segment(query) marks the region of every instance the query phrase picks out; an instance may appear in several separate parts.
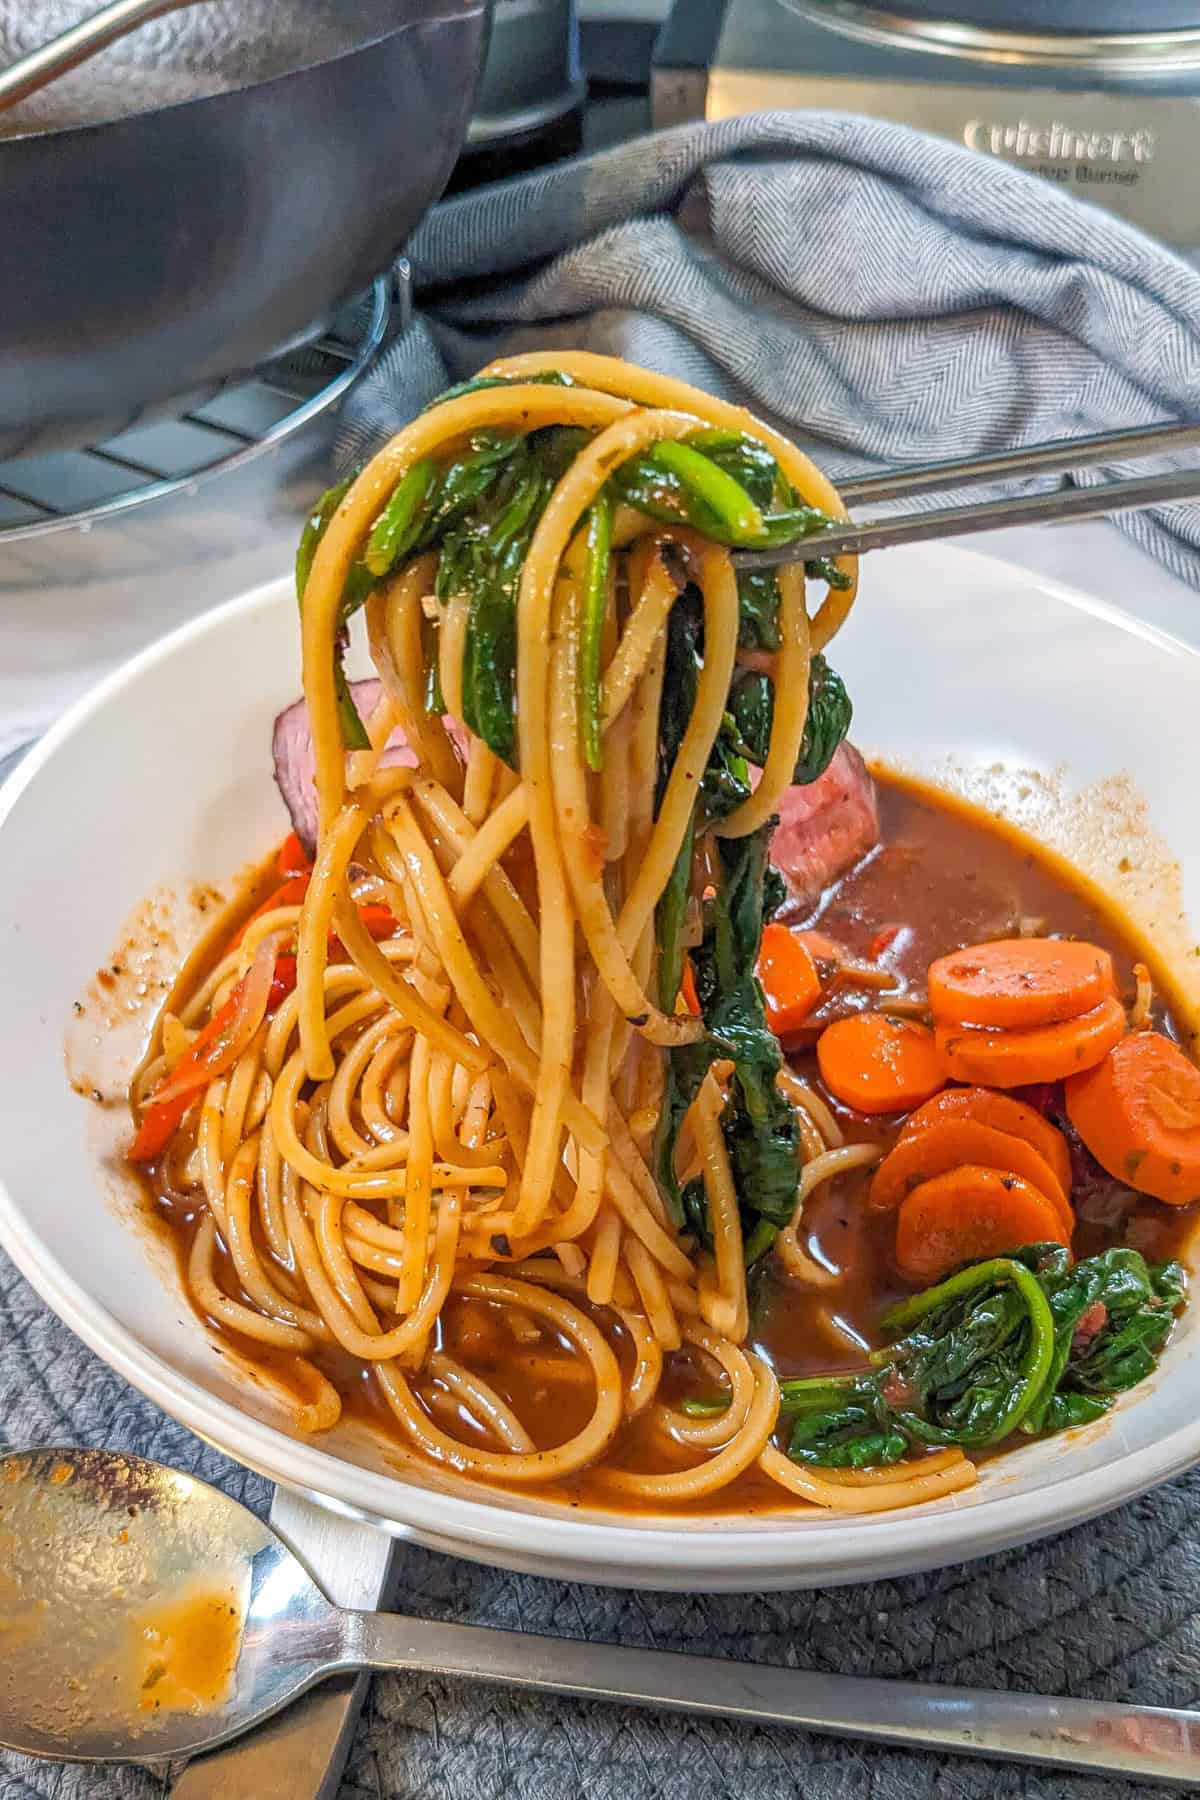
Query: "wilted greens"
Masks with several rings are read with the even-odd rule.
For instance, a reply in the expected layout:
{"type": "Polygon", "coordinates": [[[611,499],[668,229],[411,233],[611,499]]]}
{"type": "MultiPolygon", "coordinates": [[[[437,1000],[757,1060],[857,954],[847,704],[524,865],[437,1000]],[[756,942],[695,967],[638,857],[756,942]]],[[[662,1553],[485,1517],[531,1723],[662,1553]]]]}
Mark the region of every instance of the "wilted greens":
{"type": "MultiPolygon", "coordinates": [[[[803,785],[817,780],[826,770],[840,744],[848,734],[853,709],[842,679],[819,652],[810,659],[809,706],[801,749],[793,774],[793,783],[803,785]]],[[[730,692],[729,713],[746,758],[762,766],[769,745],[774,711],[773,688],[769,678],[759,671],[747,671],[738,677],[730,692]]]]}
{"type": "MultiPolygon", "coordinates": [[[[344,586],[338,625],[344,626],[379,583],[409,557],[434,548],[440,552],[437,597],[467,596],[468,612],[463,678],[465,722],[504,760],[514,761],[516,741],[514,709],[517,588],[525,555],[550,494],[571,460],[594,434],[571,426],[526,431],[478,430],[459,453],[445,462],[423,458],[399,480],[371,527],[364,552],[352,565],[344,586]]],[[[818,535],[832,521],[817,509],[799,504],[769,450],[736,432],[699,430],[686,441],[663,441],[615,470],[589,517],[584,625],[580,660],[581,746],[590,768],[601,767],[599,654],[603,599],[607,592],[613,508],[621,500],[656,520],[687,525],[722,544],[757,548],[818,535]]],[[[778,649],[778,587],[773,574],[741,577],[740,637],[747,648],[778,649]]],[[[296,587],[301,604],[315,552],[353,476],[326,491],[306,521],[296,559],[296,587]]],[[[339,669],[337,691],[347,747],[361,747],[367,739],[339,669]]],[[[434,405],[513,382],[514,377],[496,376],[467,381],[439,396],[434,405]]],[[[570,378],[552,369],[518,378],[541,385],[574,386],[570,378]]],[[[842,580],[830,563],[814,557],[813,570],[836,585],[842,580]]]]}
{"type": "MultiPolygon", "coordinates": [[[[685,1219],[703,1243],[711,1242],[703,1182],[694,1180],[681,1194],[675,1172],[675,1151],[680,1125],[714,1059],[731,1058],[735,1069],[721,1123],[739,1200],[747,1262],[757,1260],[792,1215],[798,1183],[798,1132],[793,1110],[776,1088],[782,1058],[778,1043],[767,1023],[764,998],[755,971],[763,925],[783,896],[768,860],[772,823],[745,837],[717,840],[722,876],[716,893],[705,903],[701,943],[690,950],[697,996],[708,1034],[703,1042],[673,1050],[669,1056],[657,1148],[657,1178],[678,1220],[685,1219]]],[[[670,618],[660,731],[660,788],[665,787],[694,704],[701,649],[702,618],[695,596],[687,594],[677,601],[670,618]]],[[[710,753],[696,805],[699,824],[727,815],[750,795],[749,766],[732,720],[728,718],[710,753]]],[[[660,1006],[674,1007],[682,973],[682,943],[694,837],[690,831],[658,908],[660,1006]]]]}
{"type": "Polygon", "coordinates": [[[1155,1368],[1186,1294],[1186,1276],[1180,1263],[1148,1264],[1136,1250],[1120,1246],[1072,1264],[1066,1247],[1044,1243],[966,1267],[942,1283],[899,1303],[883,1317],[885,1330],[900,1334],[890,1346],[871,1355],[872,1369],[854,1374],[782,1382],[782,1412],[793,1419],[788,1452],[794,1460],[829,1467],[858,1468],[896,1461],[924,1448],[954,1445],[970,1450],[992,1447],[1015,1433],[1045,1435],[1100,1419],[1120,1393],[1144,1380],[1155,1368]]]}

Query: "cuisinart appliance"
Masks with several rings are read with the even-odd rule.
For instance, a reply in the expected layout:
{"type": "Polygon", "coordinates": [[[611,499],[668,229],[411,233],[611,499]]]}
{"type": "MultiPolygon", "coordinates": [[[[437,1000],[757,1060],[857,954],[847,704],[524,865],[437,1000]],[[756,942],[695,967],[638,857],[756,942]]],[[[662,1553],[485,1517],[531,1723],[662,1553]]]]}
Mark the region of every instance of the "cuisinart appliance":
{"type": "Polygon", "coordinates": [[[858,113],[912,125],[1028,169],[1189,252],[1200,252],[1200,0],[893,0],[870,6],[857,0],[676,0],[656,48],[652,92],[656,126],[782,107],[858,113]]]}

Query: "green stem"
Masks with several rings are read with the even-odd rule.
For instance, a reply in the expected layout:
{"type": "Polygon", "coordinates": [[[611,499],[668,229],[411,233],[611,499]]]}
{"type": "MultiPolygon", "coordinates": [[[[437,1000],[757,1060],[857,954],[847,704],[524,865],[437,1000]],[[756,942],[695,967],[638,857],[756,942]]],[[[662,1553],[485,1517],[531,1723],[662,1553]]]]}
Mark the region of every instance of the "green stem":
{"type": "MultiPolygon", "coordinates": [[[[1029,1338],[1020,1365],[1021,1381],[1008,1408],[983,1443],[999,1442],[1014,1431],[1042,1394],[1051,1373],[1055,1347],[1054,1317],[1044,1290],[1032,1272],[1010,1258],[997,1258],[969,1267],[936,1286],[897,1303],[882,1316],[884,1329],[904,1331],[937,1309],[981,1288],[1007,1282],[1015,1287],[1025,1302],[1029,1321],[1029,1338]]],[[[887,1351],[872,1352],[870,1360],[878,1365],[895,1361],[899,1346],[895,1344],[887,1351]]]]}
{"type": "Polygon", "coordinates": [[[681,1409],[686,1415],[694,1417],[708,1417],[717,1416],[727,1411],[730,1404],[730,1397],[725,1394],[711,1397],[697,1396],[685,1398],[681,1403],[681,1409]]]}
{"type": "Polygon", "coordinates": [[[679,479],[716,517],[734,542],[757,539],[763,531],[763,516],[742,485],[710,459],[684,442],[663,439],[647,453],[645,460],[679,479]]]}
{"type": "Polygon", "coordinates": [[[426,458],[413,465],[400,481],[371,529],[365,553],[366,566],[376,578],[385,575],[416,540],[424,520],[427,504],[437,473],[437,466],[432,458],[426,458]]]}
{"type": "Polygon", "coordinates": [[[824,1376],[784,1380],[780,1384],[780,1412],[799,1412],[822,1411],[842,1406],[857,1387],[862,1378],[854,1373],[841,1376],[824,1376]]]}
{"type": "Polygon", "coordinates": [[[674,1009],[682,981],[684,958],[683,931],[686,915],[693,857],[695,819],[689,819],[682,843],[670,876],[658,903],[657,922],[659,949],[659,1005],[663,1011],[670,1012],[674,1009]]]}
{"type": "Polygon", "coordinates": [[[370,749],[370,740],[361,717],[357,711],[339,655],[335,651],[334,672],[334,681],[338,715],[343,745],[346,750],[370,749]]]}
{"type": "Polygon", "coordinates": [[[752,1267],[771,1247],[779,1232],[780,1226],[763,1216],[754,1226],[744,1243],[744,1263],[747,1268],[752,1267]]]}
{"type": "Polygon", "coordinates": [[[755,541],[755,547],[764,548],[806,539],[814,536],[837,525],[839,521],[818,509],[803,505],[763,515],[761,533],[755,541]]]}
{"type": "Polygon", "coordinates": [[[598,772],[603,766],[601,734],[601,689],[600,672],[602,639],[608,599],[613,507],[608,494],[601,492],[588,513],[585,546],[586,555],[579,658],[577,669],[581,749],[589,768],[598,772]]]}
{"type": "Polygon", "coordinates": [[[306,519],[297,549],[295,563],[295,583],[298,602],[302,604],[305,590],[317,548],[333,515],[355,478],[352,474],[324,492],[306,519]]]}

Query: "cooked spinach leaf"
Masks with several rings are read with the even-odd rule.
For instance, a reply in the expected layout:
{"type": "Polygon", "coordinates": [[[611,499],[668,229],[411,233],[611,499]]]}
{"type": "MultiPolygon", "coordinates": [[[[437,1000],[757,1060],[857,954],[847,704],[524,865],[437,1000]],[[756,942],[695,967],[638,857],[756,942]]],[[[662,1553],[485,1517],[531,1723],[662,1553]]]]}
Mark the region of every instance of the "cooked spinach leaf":
{"type": "MultiPolygon", "coordinates": [[[[346,643],[345,628],[348,621],[366,601],[375,583],[375,577],[363,558],[352,561],[343,584],[333,656],[335,694],[343,744],[347,750],[369,748],[369,739],[351,695],[343,664],[346,643]]],[[[303,612],[304,597],[317,549],[339,505],[357,476],[356,472],[323,492],[305,521],[295,559],[295,581],[298,605],[303,612]]]]}
{"type": "Polygon", "coordinates": [[[571,428],[547,427],[524,435],[478,433],[465,456],[446,469],[423,532],[415,547],[420,550],[436,540],[441,545],[436,587],[439,600],[465,594],[468,604],[462,679],[465,724],[510,764],[515,756],[516,597],[523,565],[543,509],[563,471],[589,435],[571,428]]]}
{"type": "Polygon", "coordinates": [[[811,659],[809,707],[800,754],[793,775],[795,784],[807,784],[816,780],[824,773],[841,743],[848,735],[853,713],[852,704],[841,677],[819,652],[811,659]]]}
{"type": "Polygon", "coordinates": [[[502,375],[476,377],[456,384],[436,396],[423,410],[427,412],[438,406],[468,394],[505,386],[524,384],[546,385],[569,387],[576,385],[574,378],[563,372],[551,369],[522,375],[502,375]]]}
{"type": "MultiPolygon", "coordinates": [[[[657,1148],[657,1177],[676,1218],[684,1217],[703,1242],[710,1242],[704,1184],[692,1182],[681,1195],[675,1175],[675,1149],[682,1120],[713,1060],[731,1058],[735,1066],[721,1123],[738,1195],[748,1261],[759,1258],[795,1209],[800,1144],[794,1110],[779,1093],[775,1081],[783,1060],[777,1041],[767,1025],[764,998],[755,972],[763,923],[781,899],[778,878],[769,876],[770,823],[747,837],[717,840],[721,880],[705,906],[702,941],[690,951],[696,990],[707,1032],[705,1041],[670,1052],[657,1148]]],[[[692,710],[700,648],[700,613],[692,595],[678,600],[669,623],[666,677],[660,729],[660,791],[664,787],[692,710]]],[[[657,910],[661,1006],[674,1006],[682,969],[682,936],[692,855],[691,832],[657,910]]],[[[727,813],[750,793],[748,768],[731,720],[725,720],[700,784],[697,811],[700,821],[727,813]]]]}
{"type": "MultiPolygon", "coordinates": [[[[822,776],[849,730],[853,709],[843,681],[820,653],[811,658],[809,682],[809,708],[800,753],[792,778],[796,784],[808,784],[822,776]]],[[[729,715],[744,754],[760,767],[765,762],[772,729],[774,702],[773,686],[769,677],[760,671],[744,671],[736,680],[730,692],[729,715]]]]}
{"type": "Polygon", "coordinates": [[[834,1467],[865,1467],[931,1446],[990,1447],[1019,1431],[1032,1435],[1053,1433],[1103,1416],[1118,1394],[1150,1375],[1167,1341],[1187,1285],[1179,1263],[1147,1264],[1135,1249],[1116,1248],[1073,1264],[1065,1247],[1046,1243],[965,1267],[943,1283],[898,1303],[884,1318],[885,1329],[900,1334],[887,1349],[872,1353],[873,1368],[854,1374],[782,1382],[782,1410],[794,1419],[789,1451],[794,1460],[834,1467]]]}

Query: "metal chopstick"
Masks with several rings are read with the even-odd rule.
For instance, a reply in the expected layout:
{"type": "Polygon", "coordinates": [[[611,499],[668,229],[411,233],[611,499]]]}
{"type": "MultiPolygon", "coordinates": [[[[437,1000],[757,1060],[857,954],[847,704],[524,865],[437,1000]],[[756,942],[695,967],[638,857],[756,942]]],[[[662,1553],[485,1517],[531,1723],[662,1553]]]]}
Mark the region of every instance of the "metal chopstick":
{"type": "MultiPolygon", "coordinates": [[[[792,544],[761,550],[737,550],[732,557],[737,569],[744,571],[768,569],[836,554],[860,554],[876,549],[983,532],[1010,526],[1086,520],[1120,512],[1200,498],[1200,467],[1042,493],[1013,496],[984,502],[839,525],[792,544]]],[[[1029,473],[1029,463],[1024,463],[1020,472],[1029,473]]],[[[1034,472],[1044,472],[1044,463],[1034,472]]]]}
{"type": "Polygon", "coordinates": [[[983,454],[969,459],[951,459],[909,469],[896,470],[839,483],[839,491],[846,504],[899,499],[931,491],[972,485],[1007,478],[1026,478],[1200,446],[1200,422],[1156,425],[983,454]]]}

